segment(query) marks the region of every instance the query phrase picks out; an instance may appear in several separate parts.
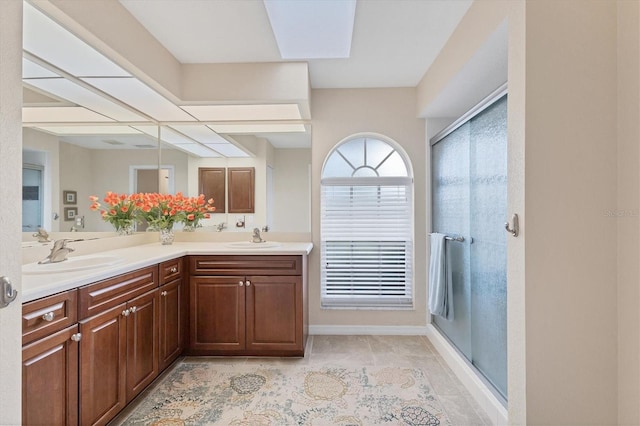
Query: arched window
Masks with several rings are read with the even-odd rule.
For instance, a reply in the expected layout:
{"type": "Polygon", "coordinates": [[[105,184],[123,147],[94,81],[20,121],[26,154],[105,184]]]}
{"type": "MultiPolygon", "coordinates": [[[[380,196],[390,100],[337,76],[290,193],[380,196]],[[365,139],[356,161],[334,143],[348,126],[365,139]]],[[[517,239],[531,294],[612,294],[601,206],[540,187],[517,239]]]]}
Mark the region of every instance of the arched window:
{"type": "Polygon", "coordinates": [[[380,136],[356,136],[339,143],[329,154],[322,169],[321,192],[321,300],[323,307],[410,307],[413,303],[413,183],[410,164],[404,153],[391,142],[380,136]]]}

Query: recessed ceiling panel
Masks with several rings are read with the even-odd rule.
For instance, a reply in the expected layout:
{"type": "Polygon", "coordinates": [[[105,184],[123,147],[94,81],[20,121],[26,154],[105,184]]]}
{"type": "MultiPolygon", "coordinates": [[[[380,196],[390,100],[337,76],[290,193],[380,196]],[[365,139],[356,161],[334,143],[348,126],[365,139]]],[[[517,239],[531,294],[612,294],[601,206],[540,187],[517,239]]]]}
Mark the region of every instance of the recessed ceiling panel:
{"type": "Polygon", "coordinates": [[[59,123],[88,122],[113,121],[113,120],[100,114],[94,112],[82,107],[22,107],[22,121],[25,123],[59,123]]]}
{"type": "MultiPolygon", "coordinates": [[[[165,142],[173,145],[178,144],[191,144],[195,142],[188,137],[177,132],[170,128],[164,126],[160,128],[160,139],[165,142]]],[[[158,133],[158,126],[132,126],[135,128],[157,139],[158,133]]]]}
{"type": "Polygon", "coordinates": [[[229,144],[206,144],[207,146],[221,154],[226,157],[249,157],[249,154],[232,144],[228,143],[229,144]]]}
{"type": "Polygon", "coordinates": [[[23,81],[28,85],[35,87],[58,97],[87,108],[119,121],[148,121],[148,119],[125,108],[90,90],[64,78],[45,78],[43,79],[27,79],[23,81]]]}
{"type": "Polygon", "coordinates": [[[159,121],[196,121],[193,117],[161,95],[137,79],[135,78],[83,78],[82,80],[144,113],[159,121]]]}
{"type": "Polygon", "coordinates": [[[77,126],[39,126],[34,128],[54,134],[61,135],[78,135],[83,134],[90,135],[101,134],[105,135],[110,134],[140,134],[139,131],[129,126],[121,126],[117,125],[113,126],[84,126],[81,125],[77,126]]]}
{"type": "Polygon", "coordinates": [[[22,78],[33,78],[56,77],[60,77],[59,75],[38,64],[27,59],[23,57],[22,66],[22,78]]]}
{"type": "Polygon", "coordinates": [[[189,144],[176,144],[175,146],[178,148],[193,154],[197,156],[207,158],[211,158],[220,157],[220,155],[208,148],[202,145],[194,143],[189,144]]]}
{"type": "Polygon", "coordinates": [[[290,120],[301,119],[300,111],[297,104],[262,104],[260,105],[190,105],[182,106],[183,109],[191,114],[199,120],[204,121],[241,121],[264,120],[290,120]]]}
{"type": "Polygon", "coordinates": [[[228,143],[228,141],[205,125],[172,125],[171,127],[176,130],[201,143],[228,143]]]}
{"type": "Polygon", "coordinates": [[[334,58],[348,58],[350,53],[356,6],[356,0],[308,0],[302,1],[280,0],[263,0],[282,58],[289,59],[334,58]]]}
{"type": "Polygon", "coordinates": [[[59,136],[60,141],[90,149],[120,150],[121,149],[157,149],[157,143],[155,139],[145,134],[136,134],[100,135],[102,134],[90,135],[67,135],[59,136]],[[149,147],[147,148],[140,148],[142,147],[149,147]]]}
{"type": "Polygon", "coordinates": [[[23,46],[24,50],[57,67],[75,76],[129,76],[130,74],[83,41],[45,15],[27,2],[23,2],[23,46]]]}
{"type": "Polygon", "coordinates": [[[305,132],[305,128],[304,124],[290,124],[268,123],[262,124],[233,124],[207,125],[212,129],[218,133],[225,134],[244,134],[265,133],[269,133],[273,132],[277,133],[292,132],[305,132]]]}

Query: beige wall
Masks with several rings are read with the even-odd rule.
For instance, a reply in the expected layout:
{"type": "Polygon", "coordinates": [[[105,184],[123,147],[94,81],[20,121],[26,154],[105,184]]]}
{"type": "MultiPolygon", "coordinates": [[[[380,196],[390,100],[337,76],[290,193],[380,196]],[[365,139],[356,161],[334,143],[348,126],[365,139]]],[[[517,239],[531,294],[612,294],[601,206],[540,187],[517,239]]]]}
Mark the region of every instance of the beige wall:
{"type": "Polygon", "coordinates": [[[273,167],[273,185],[274,189],[273,200],[273,222],[272,231],[305,232],[310,231],[310,179],[311,149],[277,149],[274,156],[273,167]]]}
{"type": "MultiPolygon", "coordinates": [[[[520,2],[476,1],[419,87],[418,111],[424,111],[494,28],[507,17],[509,28],[509,213],[519,212],[523,234],[517,239],[509,238],[509,315],[509,417],[512,424],[616,424],[619,411],[633,411],[629,418],[637,425],[638,308],[637,219],[627,218],[632,231],[624,247],[619,246],[616,234],[626,227],[604,213],[609,209],[637,207],[638,182],[637,91],[637,67],[618,72],[616,28],[618,16],[615,2],[587,1],[550,1],[520,2]],[[619,318],[627,326],[618,348],[617,280],[622,274],[628,281],[625,296],[632,296],[619,318]],[[623,102],[616,98],[618,78],[634,83],[619,90],[630,88],[630,99],[623,102]],[[619,149],[616,143],[617,125],[627,125],[628,138],[619,149]],[[619,123],[615,110],[631,106],[630,119],[619,123]],[[618,379],[618,356],[631,363],[629,370],[621,366],[620,376],[631,372],[629,379],[618,379]],[[624,170],[617,168],[622,155],[627,163],[624,170]],[[630,180],[617,188],[623,174],[630,180]]],[[[631,49],[631,62],[637,59],[637,7],[622,1],[632,14],[629,39],[619,49],[631,49]]]]}
{"type": "Polygon", "coordinates": [[[21,166],[22,162],[21,109],[21,58],[22,2],[4,2],[0,8],[0,200],[0,274],[9,277],[18,293],[18,299],[7,307],[0,310],[0,385],[0,424],[21,424],[21,394],[20,390],[21,376],[21,254],[20,246],[21,236],[21,166]]]}
{"type": "Polygon", "coordinates": [[[640,239],[639,219],[640,211],[640,148],[640,76],[640,3],[636,1],[619,1],[618,6],[618,134],[618,171],[617,175],[618,195],[617,208],[609,219],[617,224],[618,250],[618,342],[618,374],[619,424],[630,425],[640,424],[640,257],[639,243],[640,239]]]}
{"type": "MultiPolygon", "coordinates": [[[[92,185],[93,179],[91,160],[91,150],[66,143],[60,142],[59,146],[60,160],[60,181],[59,192],[60,200],[59,211],[60,217],[59,222],[61,231],[68,231],[75,225],[75,221],[65,221],[64,207],[76,207],[78,210],[78,216],[85,216],[85,229],[89,230],[93,230],[97,229],[96,223],[102,222],[99,215],[89,210],[90,203],[89,196],[94,195],[104,195],[94,193],[92,185]],[[64,205],[63,192],[66,190],[77,191],[76,205],[64,205]]],[[[84,229],[77,229],[81,231],[84,229]]]]}
{"type": "Polygon", "coordinates": [[[411,88],[393,89],[336,89],[312,90],[313,131],[312,138],[312,231],[315,248],[310,255],[309,268],[309,302],[310,324],[321,326],[335,325],[400,326],[424,327],[426,323],[426,275],[425,183],[425,150],[424,121],[415,117],[416,91],[411,88]],[[414,234],[414,256],[415,309],[406,311],[382,310],[329,310],[320,308],[320,177],[324,160],[333,147],[345,138],[360,132],[371,132],[385,135],[400,144],[408,155],[412,164],[414,176],[414,213],[415,217],[414,234]]]}
{"type": "Polygon", "coordinates": [[[614,424],[617,419],[617,369],[616,222],[603,213],[617,205],[616,90],[616,2],[574,0],[526,2],[525,154],[526,278],[526,327],[527,421],[538,424],[614,424]]]}
{"type": "MultiPolygon", "coordinates": [[[[157,167],[158,163],[158,154],[156,149],[128,150],[91,150],[91,157],[90,161],[92,173],[92,195],[95,195],[102,199],[108,191],[119,193],[130,193],[130,166],[136,166],[157,167]]],[[[99,212],[91,212],[86,216],[87,223],[92,225],[92,229],[87,226],[87,229],[99,231],[114,231],[114,227],[110,224],[101,220],[99,212]]]]}

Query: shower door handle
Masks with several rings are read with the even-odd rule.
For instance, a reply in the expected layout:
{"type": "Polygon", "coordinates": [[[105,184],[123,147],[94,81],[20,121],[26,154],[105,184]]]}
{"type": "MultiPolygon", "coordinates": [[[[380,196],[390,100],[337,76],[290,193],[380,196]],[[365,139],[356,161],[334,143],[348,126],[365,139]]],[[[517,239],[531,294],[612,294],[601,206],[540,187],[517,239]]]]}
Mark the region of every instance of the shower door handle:
{"type": "Polygon", "coordinates": [[[518,216],[517,214],[513,214],[512,218],[513,228],[511,228],[509,222],[505,222],[505,230],[510,233],[513,237],[517,237],[519,234],[519,223],[518,216]]]}

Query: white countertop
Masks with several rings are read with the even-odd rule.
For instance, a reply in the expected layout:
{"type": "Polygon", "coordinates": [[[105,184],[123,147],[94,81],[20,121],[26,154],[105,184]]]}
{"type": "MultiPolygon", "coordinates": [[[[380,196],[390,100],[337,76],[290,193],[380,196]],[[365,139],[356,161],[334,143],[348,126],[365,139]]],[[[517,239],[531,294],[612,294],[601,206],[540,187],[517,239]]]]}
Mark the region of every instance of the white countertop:
{"type": "Polygon", "coordinates": [[[309,242],[282,242],[276,247],[252,248],[236,248],[225,242],[178,242],[164,246],[159,243],[147,244],[101,252],[98,254],[122,257],[124,261],[115,265],[79,271],[42,274],[22,274],[22,303],[26,302],[105,279],[168,260],[187,255],[308,255],[313,248],[313,244],[309,242]]]}

